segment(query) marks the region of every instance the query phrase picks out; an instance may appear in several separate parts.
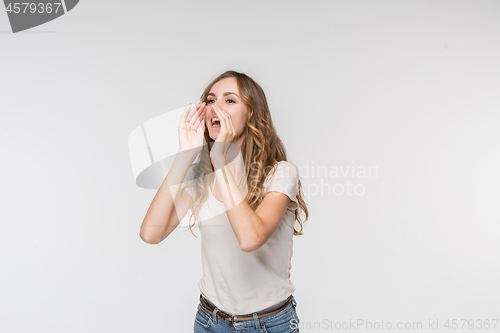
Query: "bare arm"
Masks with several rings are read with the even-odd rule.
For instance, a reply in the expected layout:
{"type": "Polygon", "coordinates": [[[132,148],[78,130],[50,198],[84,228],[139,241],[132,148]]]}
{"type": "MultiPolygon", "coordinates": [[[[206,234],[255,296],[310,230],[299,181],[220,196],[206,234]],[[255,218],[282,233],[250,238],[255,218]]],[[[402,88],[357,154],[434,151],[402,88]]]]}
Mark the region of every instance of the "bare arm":
{"type": "Polygon", "coordinates": [[[143,241],[150,244],[157,244],[164,240],[178,225],[192,204],[192,197],[180,187],[190,167],[198,154],[202,151],[203,145],[203,137],[205,129],[205,121],[203,117],[206,110],[206,106],[203,102],[191,107],[190,103],[184,111],[181,117],[178,129],[179,139],[179,151],[177,154],[172,166],[155,196],[147,212],[140,229],[140,236],[143,241]]]}
{"type": "Polygon", "coordinates": [[[157,192],[146,214],[140,229],[140,236],[143,241],[150,244],[157,244],[164,240],[178,225],[189,209],[192,203],[192,197],[181,188],[180,188],[189,168],[196,157],[195,153],[187,152],[178,153],[171,168],[164,181],[157,192]]]}

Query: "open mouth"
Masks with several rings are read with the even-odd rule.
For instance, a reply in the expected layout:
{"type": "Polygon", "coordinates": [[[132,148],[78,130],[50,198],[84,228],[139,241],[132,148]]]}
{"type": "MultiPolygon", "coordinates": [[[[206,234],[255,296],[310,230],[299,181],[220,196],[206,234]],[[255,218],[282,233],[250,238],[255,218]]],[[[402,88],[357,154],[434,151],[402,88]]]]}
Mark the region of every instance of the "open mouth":
{"type": "Polygon", "coordinates": [[[212,124],[211,122],[212,128],[220,128],[221,126],[219,118],[214,117],[213,119],[212,117],[212,124]]]}

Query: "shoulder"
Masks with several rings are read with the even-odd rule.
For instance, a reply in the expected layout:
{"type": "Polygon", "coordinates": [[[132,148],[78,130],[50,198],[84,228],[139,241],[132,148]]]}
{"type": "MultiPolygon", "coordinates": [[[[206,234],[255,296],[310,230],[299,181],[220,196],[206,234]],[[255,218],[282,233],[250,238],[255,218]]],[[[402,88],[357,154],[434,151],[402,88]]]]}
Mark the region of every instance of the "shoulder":
{"type": "Polygon", "coordinates": [[[273,168],[280,172],[285,172],[289,174],[294,174],[292,175],[298,174],[298,170],[296,166],[291,162],[287,161],[280,161],[276,163],[273,168]]]}
{"type": "Polygon", "coordinates": [[[266,180],[264,187],[264,194],[275,191],[276,192],[280,192],[286,195],[290,198],[291,202],[289,204],[288,208],[292,209],[296,209],[298,206],[298,201],[297,197],[298,193],[298,189],[299,175],[298,170],[294,164],[288,161],[280,161],[274,165],[273,169],[266,180]]]}
{"type": "Polygon", "coordinates": [[[294,164],[292,162],[283,160],[281,161],[279,161],[272,166],[272,169],[277,169],[277,168],[281,169],[286,168],[296,168],[294,164]]]}
{"type": "Polygon", "coordinates": [[[295,179],[298,178],[299,172],[298,173],[298,168],[292,163],[288,161],[279,161],[273,165],[266,179],[266,181],[271,181],[276,179],[289,178],[295,179]]]}

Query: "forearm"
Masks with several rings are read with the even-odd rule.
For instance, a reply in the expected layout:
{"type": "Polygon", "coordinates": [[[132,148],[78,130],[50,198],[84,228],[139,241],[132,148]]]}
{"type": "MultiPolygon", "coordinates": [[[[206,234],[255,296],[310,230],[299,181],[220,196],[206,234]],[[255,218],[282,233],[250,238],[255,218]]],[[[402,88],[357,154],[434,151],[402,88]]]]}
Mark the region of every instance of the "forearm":
{"type": "Polygon", "coordinates": [[[263,224],[261,220],[245,200],[247,193],[247,189],[246,174],[243,163],[235,160],[229,165],[223,161],[215,162],[214,166],[216,170],[217,183],[219,188],[229,221],[233,231],[243,251],[254,247],[255,244],[259,243],[262,234],[263,224]]]}
{"type": "Polygon", "coordinates": [[[180,187],[186,175],[188,169],[191,165],[196,157],[192,154],[188,152],[183,152],[177,154],[172,166],[156,194],[146,214],[140,230],[140,237],[146,241],[154,243],[160,241],[168,227],[169,218],[175,206],[182,204],[182,198],[178,196],[180,191],[180,187]]]}

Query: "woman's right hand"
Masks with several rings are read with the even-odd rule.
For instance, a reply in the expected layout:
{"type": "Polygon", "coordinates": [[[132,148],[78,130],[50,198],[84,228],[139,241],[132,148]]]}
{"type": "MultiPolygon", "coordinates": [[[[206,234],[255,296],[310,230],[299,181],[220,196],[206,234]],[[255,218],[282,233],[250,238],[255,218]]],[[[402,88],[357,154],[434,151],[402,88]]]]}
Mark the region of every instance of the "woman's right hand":
{"type": "Polygon", "coordinates": [[[198,154],[202,151],[205,128],[205,119],[203,118],[206,113],[206,107],[205,103],[199,103],[191,108],[191,102],[183,112],[178,129],[179,141],[179,150],[180,152],[192,150],[192,152],[198,154]]]}

